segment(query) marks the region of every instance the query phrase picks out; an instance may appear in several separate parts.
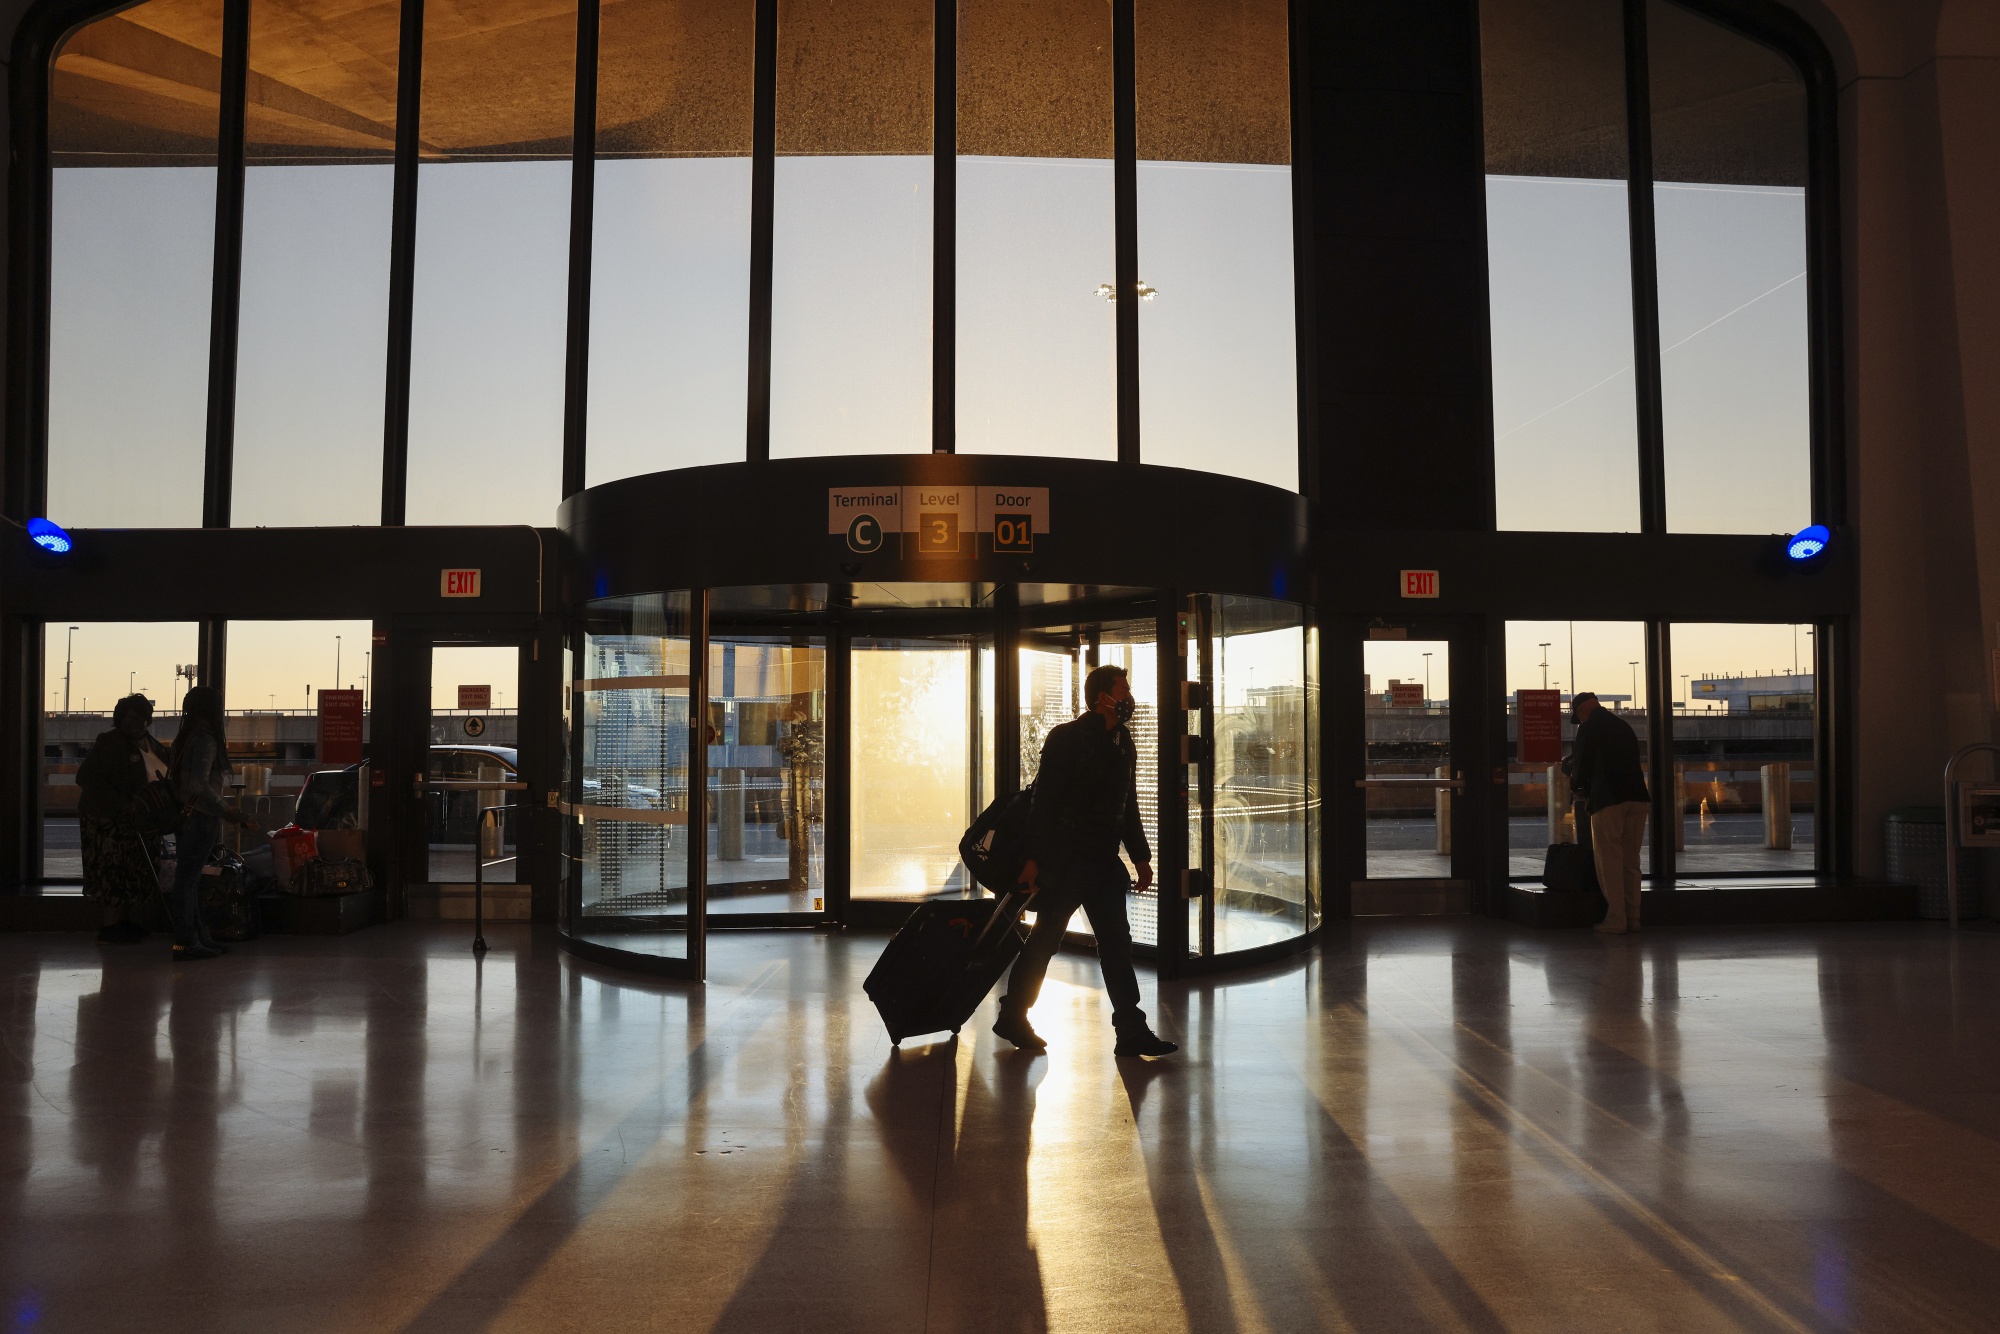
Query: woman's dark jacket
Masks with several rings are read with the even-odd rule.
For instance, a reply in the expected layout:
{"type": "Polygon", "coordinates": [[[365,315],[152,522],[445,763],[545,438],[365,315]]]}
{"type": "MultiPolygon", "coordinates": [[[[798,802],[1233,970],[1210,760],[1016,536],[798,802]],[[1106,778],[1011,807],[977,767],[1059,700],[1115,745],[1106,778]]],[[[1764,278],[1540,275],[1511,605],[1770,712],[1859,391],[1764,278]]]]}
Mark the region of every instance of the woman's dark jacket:
{"type": "Polygon", "coordinates": [[[76,781],[79,788],[78,811],[85,817],[124,821],[133,818],[135,799],[148,780],[146,754],[148,750],[158,755],[157,743],[149,736],[137,743],[121,729],[113,728],[99,734],[77,772],[76,781]]]}

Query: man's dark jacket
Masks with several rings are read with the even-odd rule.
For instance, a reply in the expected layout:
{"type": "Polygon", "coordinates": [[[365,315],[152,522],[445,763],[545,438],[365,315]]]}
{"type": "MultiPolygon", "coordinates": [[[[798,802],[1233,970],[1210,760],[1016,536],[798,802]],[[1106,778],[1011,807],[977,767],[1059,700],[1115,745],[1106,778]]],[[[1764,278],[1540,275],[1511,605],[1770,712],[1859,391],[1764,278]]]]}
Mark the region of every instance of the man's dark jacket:
{"type": "Polygon", "coordinates": [[[1121,842],[1135,863],[1151,861],[1150,849],[1141,822],[1136,786],[1136,751],[1126,726],[1106,729],[1102,715],[1089,713],[1053,729],[1045,740],[1035,784],[1027,838],[1027,855],[1044,866],[1114,861],[1121,842]]]}
{"type": "Polygon", "coordinates": [[[1639,745],[1633,729],[1624,719],[1600,706],[1578,727],[1573,758],[1573,791],[1588,800],[1591,812],[1604,811],[1619,803],[1650,800],[1641,763],[1639,745]]]}

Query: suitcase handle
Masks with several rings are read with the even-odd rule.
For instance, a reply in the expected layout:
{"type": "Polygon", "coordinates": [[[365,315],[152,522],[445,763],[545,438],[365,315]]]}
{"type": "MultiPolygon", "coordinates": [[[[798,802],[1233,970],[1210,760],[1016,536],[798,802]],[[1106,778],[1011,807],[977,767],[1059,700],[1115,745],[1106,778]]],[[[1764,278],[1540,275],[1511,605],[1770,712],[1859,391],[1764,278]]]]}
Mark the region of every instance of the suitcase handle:
{"type": "Polygon", "coordinates": [[[997,924],[1006,916],[1010,918],[1018,916],[1020,908],[1010,908],[1017,896],[1017,891],[1011,890],[999,898],[989,919],[972,946],[971,955],[976,958],[997,924]]]}

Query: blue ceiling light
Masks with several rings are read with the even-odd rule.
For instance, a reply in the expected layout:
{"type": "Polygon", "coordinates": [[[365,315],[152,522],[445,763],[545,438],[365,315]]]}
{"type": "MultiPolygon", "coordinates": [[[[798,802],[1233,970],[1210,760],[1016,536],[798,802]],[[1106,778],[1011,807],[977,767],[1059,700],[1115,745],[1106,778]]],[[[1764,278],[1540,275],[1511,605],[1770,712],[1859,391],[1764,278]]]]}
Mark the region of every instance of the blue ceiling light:
{"type": "Polygon", "coordinates": [[[71,551],[73,546],[72,538],[63,528],[46,518],[37,517],[27,520],[26,529],[32,542],[39,547],[54,554],[65,554],[71,551]]]}
{"type": "Polygon", "coordinates": [[[1809,561],[1822,554],[1830,542],[1831,532],[1826,525],[1812,524],[1790,537],[1786,549],[1787,557],[1796,562],[1809,561]]]}

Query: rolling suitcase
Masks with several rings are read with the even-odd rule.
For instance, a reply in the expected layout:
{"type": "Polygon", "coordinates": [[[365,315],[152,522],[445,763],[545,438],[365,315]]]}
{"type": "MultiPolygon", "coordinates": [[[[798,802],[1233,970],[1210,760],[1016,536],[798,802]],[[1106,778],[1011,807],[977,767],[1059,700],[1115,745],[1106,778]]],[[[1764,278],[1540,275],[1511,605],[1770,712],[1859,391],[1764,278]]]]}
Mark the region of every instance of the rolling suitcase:
{"type": "Polygon", "coordinates": [[[1027,937],[1019,918],[1028,896],[1012,892],[999,899],[933,901],[920,906],[890,940],[863,986],[877,1007],[894,1044],[915,1034],[949,1031],[956,1034],[1018,955],[1027,937]]]}

